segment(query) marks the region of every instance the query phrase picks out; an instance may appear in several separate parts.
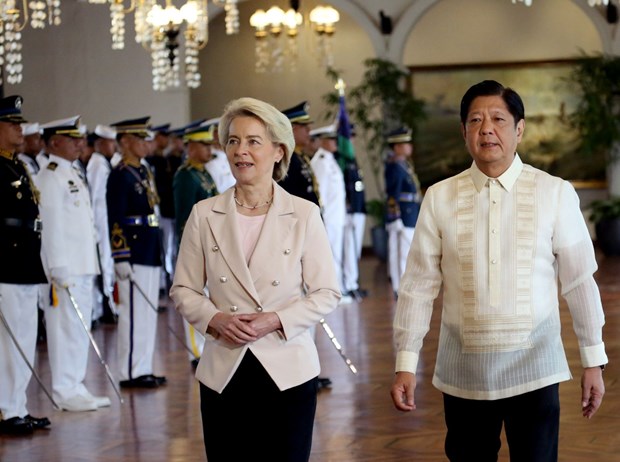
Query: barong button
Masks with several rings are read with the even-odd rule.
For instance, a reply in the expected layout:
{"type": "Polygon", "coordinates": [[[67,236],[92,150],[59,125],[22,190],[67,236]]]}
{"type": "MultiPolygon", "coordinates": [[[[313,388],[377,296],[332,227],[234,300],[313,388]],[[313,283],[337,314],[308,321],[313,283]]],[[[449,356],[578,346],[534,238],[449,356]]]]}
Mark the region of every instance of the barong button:
{"type": "Polygon", "coordinates": [[[496,261],[495,259],[491,261],[492,264],[496,264],[497,263],[497,259],[496,261]]]}
{"type": "Polygon", "coordinates": [[[280,281],[278,280],[274,280],[272,283],[273,286],[278,286],[280,283],[280,281]]]}
{"type": "Polygon", "coordinates": [[[285,255],[289,255],[291,252],[291,250],[289,249],[285,249],[284,252],[285,255]]]}
{"type": "Polygon", "coordinates": [[[220,282],[222,283],[226,283],[227,281],[227,277],[223,276],[220,277],[220,282]]]}
{"type": "Polygon", "coordinates": [[[236,312],[238,309],[238,307],[234,305],[233,304],[230,308],[231,313],[232,312],[236,312]]]}
{"type": "Polygon", "coordinates": [[[217,252],[219,249],[220,248],[216,245],[215,244],[212,248],[213,253],[214,252],[217,252]]]}
{"type": "Polygon", "coordinates": [[[259,307],[256,307],[256,311],[261,312],[263,311],[263,308],[261,306],[257,306],[259,307]]]}

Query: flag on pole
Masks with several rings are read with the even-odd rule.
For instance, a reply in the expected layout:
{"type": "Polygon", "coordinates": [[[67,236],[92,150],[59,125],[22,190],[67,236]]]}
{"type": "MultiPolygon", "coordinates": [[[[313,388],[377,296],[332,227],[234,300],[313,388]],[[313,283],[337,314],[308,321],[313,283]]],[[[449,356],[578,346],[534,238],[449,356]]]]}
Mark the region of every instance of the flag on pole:
{"type": "Polygon", "coordinates": [[[339,110],[338,117],[337,140],[339,157],[338,161],[340,166],[343,170],[346,162],[354,161],[355,159],[354,147],[351,139],[352,135],[352,129],[346,108],[344,93],[344,85],[340,79],[337,86],[339,93],[339,110]]]}

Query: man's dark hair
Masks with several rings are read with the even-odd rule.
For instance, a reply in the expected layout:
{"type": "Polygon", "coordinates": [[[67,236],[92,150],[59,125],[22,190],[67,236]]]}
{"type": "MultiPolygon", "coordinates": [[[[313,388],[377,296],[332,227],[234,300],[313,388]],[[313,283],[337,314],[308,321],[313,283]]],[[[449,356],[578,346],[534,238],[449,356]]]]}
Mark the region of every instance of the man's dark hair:
{"type": "Polygon", "coordinates": [[[523,102],[517,92],[510,88],[507,88],[498,82],[493,80],[486,80],[470,87],[464,95],[461,101],[460,110],[461,123],[465,125],[471,104],[475,98],[482,96],[500,96],[506,104],[515,121],[515,125],[521,120],[525,118],[525,114],[523,102]]]}

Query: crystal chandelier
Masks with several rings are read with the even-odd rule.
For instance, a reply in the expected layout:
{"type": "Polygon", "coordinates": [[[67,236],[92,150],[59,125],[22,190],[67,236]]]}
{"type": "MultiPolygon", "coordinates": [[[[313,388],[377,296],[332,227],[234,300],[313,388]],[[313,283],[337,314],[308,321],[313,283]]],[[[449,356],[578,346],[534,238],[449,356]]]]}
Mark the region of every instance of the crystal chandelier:
{"type": "MultiPolygon", "coordinates": [[[[197,88],[201,82],[198,53],[208,43],[208,23],[207,0],[187,0],[179,9],[169,0],[165,0],[165,7],[161,6],[157,0],[131,0],[131,5],[126,9],[123,0],[89,0],[90,3],[110,3],[112,48],[119,50],[125,47],[125,16],[134,12],[135,40],[150,52],[152,65],[152,84],[154,90],[159,91],[181,86],[181,61],[180,50],[184,48],[184,83],[191,88],[197,88]],[[180,39],[184,39],[182,48],[180,39]]],[[[237,34],[239,30],[239,14],[236,0],[212,0],[213,4],[224,8],[227,35],[237,34]]]]}
{"type": "Polygon", "coordinates": [[[0,85],[3,85],[3,74],[6,74],[6,81],[10,84],[16,84],[21,83],[23,76],[21,33],[28,23],[33,28],[43,29],[48,25],[60,25],[61,19],[60,0],[32,0],[28,3],[23,0],[20,6],[16,0],[5,0],[0,3],[0,67],[4,70],[0,74],[0,85]]]}
{"type": "MultiPolygon", "coordinates": [[[[284,60],[288,62],[292,71],[296,70],[298,51],[298,37],[300,28],[304,23],[302,14],[298,12],[297,8],[291,7],[286,12],[277,6],[273,6],[266,11],[261,9],[254,12],[250,19],[250,24],[255,30],[255,69],[257,73],[272,72],[281,72],[284,60]],[[283,48],[281,41],[286,41],[283,48]]],[[[319,59],[325,67],[331,67],[333,63],[333,55],[331,45],[331,38],[335,31],[335,25],[339,20],[339,12],[330,6],[317,6],[309,13],[309,20],[318,40],[319,59]]]]}

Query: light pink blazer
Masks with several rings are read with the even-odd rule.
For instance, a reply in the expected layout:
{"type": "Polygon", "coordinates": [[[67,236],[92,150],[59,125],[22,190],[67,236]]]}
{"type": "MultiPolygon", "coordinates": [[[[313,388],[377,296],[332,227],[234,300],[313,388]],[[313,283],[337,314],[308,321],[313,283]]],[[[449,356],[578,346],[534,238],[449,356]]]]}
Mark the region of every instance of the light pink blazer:
{"type": "Polygon", "coordinates": [[[318,207],[310,202],[291,195],[274,182],[274,196],[248,268],[241,247],[232,188],[220,195],[200,202],[195,205],[186,224],[180,247],[173,285],[170,294],[178,311],[200,332],[205,333],[213,316],[220,311],[231,314],[252,313],[259,311],[276,311],[284,330],[271,333],[253,343],[242,346],[234,346],[207,334],[203,353],[195,375],[207,387],[221,393],[236,370],[248,347],[261,363],[281,390],[296,386],[318,375],[320,370],[318,355],[310,329],[337,306],[340,294],[331,251],[318,207]],[[206,283],[209,293],[208,298],[203,291],[206,283]]]}

